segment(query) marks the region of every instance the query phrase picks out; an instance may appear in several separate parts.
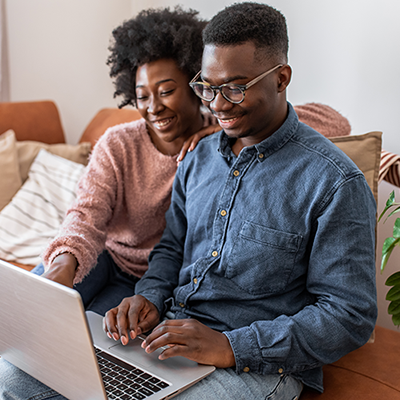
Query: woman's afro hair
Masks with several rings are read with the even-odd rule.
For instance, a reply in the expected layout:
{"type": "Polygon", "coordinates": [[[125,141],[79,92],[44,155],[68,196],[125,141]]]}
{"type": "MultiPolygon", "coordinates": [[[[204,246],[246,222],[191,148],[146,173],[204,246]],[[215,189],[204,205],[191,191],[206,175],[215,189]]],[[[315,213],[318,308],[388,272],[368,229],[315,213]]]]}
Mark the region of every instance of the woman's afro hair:
{"type": "Polygon", "coordinates": [[[287,59],[288,47],[288,37],[285,17],[277,10],[265,4],[248,2],[237,3],[225,8],[213,17],[203,32],[203,39],[204,45],[210,44],[220,46],[239,45],[251,40],[255,44],[256,48],[263,49],[267,48],[270,55],[279,59],[287,59]]]}
{"type": "Polygon", "coordinates": [[[172,12],[169,8],[161,9],[150,9],[141,11],[136,17],[126,21],[112,32],[112,42],[109,48],[110,52],[107,63],[110,67],[110,75],[114,80],[115,89],[114,97],[122,96],[122,103],[118,106],[121,108],[127,105],[136,105],[136,95],[135,90],[137,68],[145,64],[161,59],[173,59],[176,63],[178,68],[187,75],[189,80],[200,70],[203,47],[202,40],[202,31],[207,22],[197,18],[198,12],[190,9],[186,12],[178,6],[172,12]]]}

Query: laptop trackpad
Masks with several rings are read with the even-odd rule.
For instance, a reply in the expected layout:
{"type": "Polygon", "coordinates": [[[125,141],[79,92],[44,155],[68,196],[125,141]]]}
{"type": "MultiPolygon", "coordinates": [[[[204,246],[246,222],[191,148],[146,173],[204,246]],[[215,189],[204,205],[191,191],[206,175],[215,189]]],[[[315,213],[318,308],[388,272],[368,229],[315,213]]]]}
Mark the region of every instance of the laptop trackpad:
{"type": "Polygon", "coordinates": [[[144,351],[141,347],[142,340],[136,339],[131,341],[125,346],[120,343],[110,347],[110,352],[114,353],[119,356],[134,364],[140,364],[143,366],[147,367],[156,365],[157,366],[163,365],[168,368],[179,369],[185,367],[196,367],[199,365],[195,362],[179,356],[170,358],[166,360],[159,360],[158,356],[162,353],[163,349],[159,349],[154,352],[149,354],[144,351]]]}

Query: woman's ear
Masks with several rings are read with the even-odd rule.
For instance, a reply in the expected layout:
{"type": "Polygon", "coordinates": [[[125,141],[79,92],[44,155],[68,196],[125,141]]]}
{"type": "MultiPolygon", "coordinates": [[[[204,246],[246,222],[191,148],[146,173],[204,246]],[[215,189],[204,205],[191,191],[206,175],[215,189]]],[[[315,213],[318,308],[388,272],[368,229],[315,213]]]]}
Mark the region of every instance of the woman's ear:
{"type": "Polygon", "coordinates": [[[284,64],[279,70],[278,75],[278,92],[283,92],[288,86],[291,80],[292,72],[291,68],[288,64],[284,64]]]}

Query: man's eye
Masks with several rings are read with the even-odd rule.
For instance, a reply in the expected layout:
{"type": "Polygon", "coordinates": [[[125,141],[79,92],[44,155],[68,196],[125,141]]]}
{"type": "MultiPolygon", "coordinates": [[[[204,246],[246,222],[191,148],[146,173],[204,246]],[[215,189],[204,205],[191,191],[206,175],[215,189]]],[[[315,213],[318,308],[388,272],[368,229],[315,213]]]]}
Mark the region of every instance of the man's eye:
{"type": "Polygon", "coordinates": [[[227,86],[227,89],[231,92],[229,93],[236,94],[241,94],[241,90],[237,87],[235,86],[227,86]]]}

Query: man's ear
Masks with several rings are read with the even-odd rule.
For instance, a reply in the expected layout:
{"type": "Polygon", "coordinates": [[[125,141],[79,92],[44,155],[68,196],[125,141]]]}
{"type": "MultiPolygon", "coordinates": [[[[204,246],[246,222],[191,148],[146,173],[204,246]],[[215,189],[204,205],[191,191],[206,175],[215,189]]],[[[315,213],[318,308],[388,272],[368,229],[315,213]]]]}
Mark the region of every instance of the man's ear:
{"type": "Polygon", "coordinates": [[[278,92],[283,92],[288,86],[291,80],[292,72],[292,71],[291,67],[287,64],[286,64],[280,68],[278,72],[278,92]]]}

